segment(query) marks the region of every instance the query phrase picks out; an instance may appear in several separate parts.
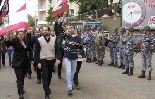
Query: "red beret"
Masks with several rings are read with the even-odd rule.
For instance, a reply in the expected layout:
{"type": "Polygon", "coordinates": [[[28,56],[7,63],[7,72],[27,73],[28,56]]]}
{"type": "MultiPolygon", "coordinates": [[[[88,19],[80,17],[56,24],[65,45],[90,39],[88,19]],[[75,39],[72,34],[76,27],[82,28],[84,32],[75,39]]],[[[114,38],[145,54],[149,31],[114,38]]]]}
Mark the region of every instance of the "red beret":
{"type": "Polygon", "coordinates": [[[90,28],[87,28],[84,30],[89,31],[90,31],[90,28]]]}

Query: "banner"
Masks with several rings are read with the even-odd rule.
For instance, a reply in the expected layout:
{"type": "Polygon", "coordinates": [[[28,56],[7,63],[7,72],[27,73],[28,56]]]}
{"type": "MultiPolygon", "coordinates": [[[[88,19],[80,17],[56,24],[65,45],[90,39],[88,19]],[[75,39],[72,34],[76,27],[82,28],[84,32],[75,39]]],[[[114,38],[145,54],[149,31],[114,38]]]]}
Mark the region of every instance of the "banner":
{"type": "Polygon", "coordinates": [[[135,29],[139,29],[144,26],[148,25],[152,28],[150,29],[155,29],[155,0],[122,0],[122,26],[125,27],[133,26],[135,29]]]}
{"type": "Polygon", "coordinates": [[[4,26],[5,27],[1,27],[0,34],[1,35],[5,35],[8,31],[12,31],[23,28],[26,29],[28,29],[29,28],[27,15],[26,8],[26,1],[24,0],[17,0],[15,1],[19,3],[15,4],[14,5],[14,0],[10,0],[9,3],[10,4],[9,9],[9,24],[4,26]]]}
{"type": "Polygon", "coordinates": [[[53,16],[56,16],[61,13],[67,11],[68,13],[69,9],[69,5],[66,3],[69,1],[65,0],[60,0],[55,6],[53,9],[52,14],[53,12],[53,16]]]}

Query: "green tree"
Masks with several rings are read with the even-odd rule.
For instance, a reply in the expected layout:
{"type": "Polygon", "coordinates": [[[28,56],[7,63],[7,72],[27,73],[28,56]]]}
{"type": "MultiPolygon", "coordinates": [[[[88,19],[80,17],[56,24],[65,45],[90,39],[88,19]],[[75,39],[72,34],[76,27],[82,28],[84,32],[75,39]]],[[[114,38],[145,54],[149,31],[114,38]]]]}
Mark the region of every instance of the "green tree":
{"type": "Polygon", "coordinates": [[[47,13],[49,15],[46,17],[46,21],[50,24],[52,25],[53,20],[54,22],[54,17],[52,13],[53,8],[51,6],[47,13]]]}
{"type": "MultiPolygon", "coordinates": [[[[112,11],[114,8],[116,12],[121,13],[120,11],[121,11],[120,7],[119,9],[118,6],[113,4],[113,0],[108,1],[110,0],[70,0],[68,1],[73,2],[79,5],[79,12],[77,13],[82,14],[87,13],[88,15],[91,14],[94,16],[95,19],[96,15],[96,14],[95,10],[99,11],[97,13],[98,13],[98,17],[100,17],[104,14],[112,15],[115,13],[112,13],[112,11]],[[107,3],[110,2],[110,5],[107,3]]],[[[122,0],[119,0],[119,4],[121,1],[122,0]]]]}
{"type": "Polygon", "coordinates": [[[28,22],[30,27],[36,26],[35,25],[35,20],[32,16],[28,14],[28,22]]]}

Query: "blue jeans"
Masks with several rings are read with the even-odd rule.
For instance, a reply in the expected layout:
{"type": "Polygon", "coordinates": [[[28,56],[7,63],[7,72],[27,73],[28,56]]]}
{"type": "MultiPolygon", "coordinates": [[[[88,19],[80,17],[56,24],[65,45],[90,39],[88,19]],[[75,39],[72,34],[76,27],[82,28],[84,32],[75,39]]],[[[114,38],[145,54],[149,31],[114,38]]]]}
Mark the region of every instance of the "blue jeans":
{"type": "Polygon", "coordinates": [[[66,76],[67,84],[67,88],[68,90],[72,90],[72,87],[74,75],[76,71],[77,62],[77,58],[76,60],[69,60],[68,58],[64,58],[65,67],[66,71],[66,76]]]}
{"type": "Polygon", "coordinates": [[[7,51],[9,58],[9,64],[12,64],[12,60],[14,52],[14,48],[13,50],[7,49],[7,51]]]}

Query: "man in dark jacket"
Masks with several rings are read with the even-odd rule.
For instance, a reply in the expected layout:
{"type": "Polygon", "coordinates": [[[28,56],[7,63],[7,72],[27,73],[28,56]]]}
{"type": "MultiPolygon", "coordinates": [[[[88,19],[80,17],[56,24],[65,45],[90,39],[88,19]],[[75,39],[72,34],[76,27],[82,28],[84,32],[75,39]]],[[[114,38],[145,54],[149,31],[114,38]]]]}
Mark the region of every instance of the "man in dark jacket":
{"type": "Polygon", "coordinates": [[[61,60],[60,58],[61,63],[59,64],[58,65],[58,79],[62,79],[61,74],[62,64],[64,53],[64,47],[63,40],[64,36],[62,34],[65,29],[66,29],[65,25],[62,26],[62,25],[64,18],[64,16],[61,20],[59,24],[58,21],[58,17],[56,17],[56,20],[54,28],[56,36],[55,49],[56,47],[56,57],[57,56],[59,52],[61,55],[61,60]],[[57,50],[58,49],[60,49],[60,51],[57,50]]]}
{"type": "Polygon", "coordinates": [[[42,28],[43,27],[39,28],[39,32],[35,34],[34,39],[33,37],[34,50],[34,67],[37,72],[37,80],[38,78],[37,83],[40,84],[41,82],[41,70],[42,69],[38,68],[38,61],[40,60],[37,60],[37,57],[39,57],[37,51],[37,50],[36,46],[37,48],[36,44],[38,40],[38,38],[42,36],[42,28]]]}
{"type": "MultiPolygon", "coordinates": [[[[30,30],[27,30],[27,33],[25,30],[26,34],[26,38],[28,42],[29,42],[32,49],[33,49],[33,40],[30,30]]],[[[28,78],[31,79],[32,70],[31,69],[31,65],[30,63],[27,69],[27,72],[26,77],[27,75],[28,73],[28,78]]]]}

